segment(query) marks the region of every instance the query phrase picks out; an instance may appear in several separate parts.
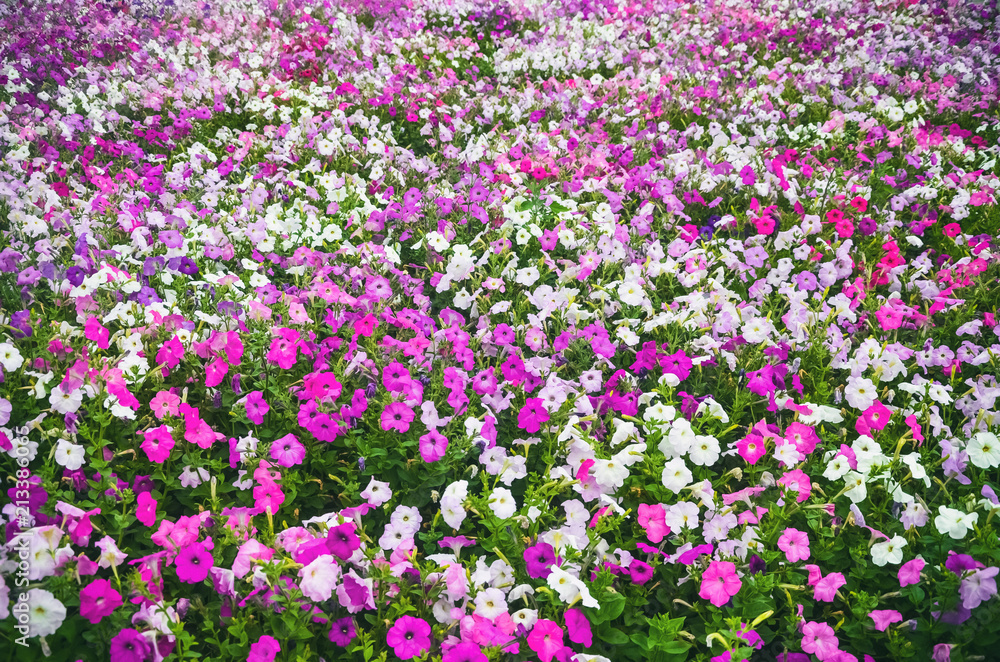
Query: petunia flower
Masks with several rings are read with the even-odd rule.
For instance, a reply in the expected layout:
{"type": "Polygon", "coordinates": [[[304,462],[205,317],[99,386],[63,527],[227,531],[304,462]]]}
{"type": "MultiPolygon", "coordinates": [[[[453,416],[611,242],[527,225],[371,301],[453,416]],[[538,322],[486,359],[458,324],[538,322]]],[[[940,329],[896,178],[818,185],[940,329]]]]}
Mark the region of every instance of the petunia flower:
{"type": "Polygon", "coordinates": [[[563,630],[552,620],[540,619],[535,624],[527,638],[528,647],[537,654],[542,662],[549,662],[564,648],[563,639],[563,630]]]}
{"type": "Polygon", "coordinates": [[[809,539],[806,533],[790,527],[782,533],[778,540],[778,548],[785,552],[788,562],[793,563],[806,560],[810,557],[809,539]]]}
{"type": "Polygon", "coordinates": [[[385,408],[380,416],[382,430],[387,431],[394,430],[400,433],[406,433],[415,417],[415,413],[412,408],[401,402],[391,402],[385,408]]]}
{"type": "Polygon", "coordinates": [[[243,402],[248,419],[256,425],[261,425],[265,416],[271,408],[264,399],[261,391],[252,391],[245,397],[243,402]]]}
{"type": "Polygon", "coordinates": [[[524,551],[523,556],[526,566],[526,571],[530,577],[539,578],[547,578],[551,573],[551,568],[556,562],[556,557],[552,545],[544,542],[539,542],[534,545],[526,548],[524,551]]]}
{"type": "Polygon", "coordinates": [[[707,600],[717,607],[721,607],[740,591],[743,583],[736,574],[735,563],[719,561],[712,561],[707,570],[703,573],[701,586],[699,592],[700,597],[707,600]]]}
{"type": "Polygon", "coordinates": [[[531,434],[537,433],[541,429],[541,425],[545,423],[551,418],[544,406],[544,401],[540,398],[528,398],[518,415],[518,426],[531,434]]]}
{"type": "Polygon", "coordinates": [[[330,641],[340,647],[347,647],[356,635],[356,631],[354,621],[352,617],[345,617],[332,622],[329,637],[330,641]]]}
{"type": "Polygon", "coordinates": [[[110,662],[145,662],[151,657],[152,651],[149,642],[141,633],[134,629],[123,629],[110,640],[110,662]]]}
{"type": "Polygon", "coordinates": [[[348,522],[343,524],[330,528],[327,534],[326,543],[327,547],[333,555],[343,560],[348,560],[361,545],[360,539],[355,532],[355,526],[353,522],[348,522]]]}
{"type": "Polygon", "coordinates": [[[108,580],[102,578],[92,582],[80,591],[80,615],[96,626],[104,617],[109,615],[123,603],[120,593],[113,588],[108,580]]]}
{"type": "Polygon", "coordinates": [[[281,647],[277,639],[269,635],[262,635],[257,642],[251,644],[247,662],[274,662],[277,655],[281,650],[281,647]]]}
{"type": "Polygon", "coordinates": [[[288,468],[300,464],[305,457],[306,451],[305,446],[299,441],[295,435],[290,433],[272,442],[270,450],[270,457],[280,466],[288,468]]]}
{"type": "Polygon", "coordinates": [[[208,576],[210,571],[215,564],[212,555],[202,541],[182,547],[174,561],[178,579],[183,582],[193,584],[202,583],[208,576]]]}
{"type": "Polygon", "coordinates": [[[893,623],[901,622],[903,618],[900,612],[895,610],[872,610],[869,614],[875,624],[875,629],[879,631],[884,631],[893,623]]]}
{"type": "Polygon", "coordinates": [[[137,498],[137,503],[136,516],[139,521],[146,526],[150,527],[154,525],[157,519],[156,512],[157,501],[152,496],[151,492],[141,492],[137,498]]]}
{"type": "Polygon", "coordinates": [[[419,656],[431,648],[431,626],[422,619],[406,615],[398,618],[387,633],[386,639],[387,643],[393,650],[396,656],[402,660],[408,660],[419,656]]]}

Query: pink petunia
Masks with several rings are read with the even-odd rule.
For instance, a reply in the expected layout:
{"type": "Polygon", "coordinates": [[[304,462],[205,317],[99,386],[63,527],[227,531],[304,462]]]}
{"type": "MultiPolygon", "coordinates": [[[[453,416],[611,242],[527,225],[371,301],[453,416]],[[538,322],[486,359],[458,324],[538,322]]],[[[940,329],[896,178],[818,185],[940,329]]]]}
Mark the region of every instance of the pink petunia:
{"type": "Polygon", "coordinates": [[[161,464],[165,462],[169,456],[175,444],[170,426],[162,425],[161,426],[139,433],[143,435],[143,441],[140,446],[151,462],[161,464]]]}
{"type": "Polygon", "coordinates": [[[448,439],[436,430],[430,430],[419,438],[419,451],[422,458],[426,463],[435,462],[444,457],[448,447],[448,439]]]}
{"type": "Polygon", "coordinates": [[[795,469],[787,472],[777,480],[778,484],[794,489],[798,493],[796,499],[800,503],[808,500],[812,488],[809,476],[799,469],[795,469]]]}
{"type": "Polygon", "coordinates": [[[577,608],[567,610],[565,615],[566,629],[570,641],[581,644],[586,648],[592,646],[593,641],[591,625],[583,611],[577,608]]]}
{"type": "Polygon", "coordinates": [[[95,315],[86,320],[84,327],[84,334],[87,339],[96,343],[98,348],[104,350],[108,349],[110,336],[109,330],[102,325],[100,321],[95,315]]]}
{"type": "Polygon", "coordinates": [[[387,644],[392,647],[395,654],[400,660],[408,660],[420,656],[430,649],[432,632],[429,624],[422,619],[409,616],[399,617],[387,633],[387,644]]]}
{"type": "Polygon", "coordinates": [[[147,492],[141,492],[137,498],[137,505],[136,516],[139,522],[148,527],[152,527],[155,523],[157,518],[156,511],[157,501],[153,498],[151,493],[147,492]]]}
{"type": "Polygon", "coordinates": [[[827,602],[832,602],[838,589],[846,584],[846,579],[842,573],[834,572],[827,575],[815,583],[814,588],[814,599],[818,601],[827,602]]]}
{"type": "Polygon", "coordinates": [[[875,629],[879,631],[885,631],[891,624],[903,621],[901,613],[895,610],[872,610],[869,615],[873,620],[875,625],[875,629]]]}
{"type": "Polygon", "coordinates": [[[536,653],[542,662],[549,662],[564,648],[563,639],[563,630],[554,621],[543,619],[536,622],[527,638],[528,647],[536,653]]]}
{"type": "Polygon", "coordinates": [[[105,616],[109,615],[116,609],[123,604],[122,596],[111,585],[107,579],[97,579],[80,591],[80,615],[96,626],[105,616]]]}
{"type": "Polygon", "coordinates": [[[197,584],[205,580],[214,565],[213,556],[202,541],[182,547],[175,559],[176,573],[179,580],[186,583],[197,584]]]}
{"type": "Polygon", "coordinates": [[[737,575],[734,562],[712,561],[703,575],[699,595],[703,599],[707,600],[717,607],[721,607],[740,591],[742,582],[737,575]]]}
{"type": "Polygon", "coordinates": [[[671,532],[670,527],[666,525],[665,518],[665,512],[661,504],[639,504],[638,509],[638,521],[639,525],[645,528],[647,536],[650,542],[657,544],[661,542],[665,536],[671,532]]]}
{"type": "Polygon", "coordinates": [[[299,347],[299,333],[291,329],[284,328],[277,331],[281,336],[273,339],[266,357],[267,360],[278,365],[281,368],[285,370],[291,369],[297,361],[297,355],[299,347]]]}
{"type": "Polygon", "coordinates": [[[248,394],[244,400],[244,405],[247,417],[250,421],[256,425],[261,425],[265,415],[269,412],[270,408],[269,404],[264,400],[262,392],[258,391],[253,391],[248,394]]]}
{"type": "Polygon", "coordinates": [[[807,560],[810,556],[809,539],[806,533],[796,529],[789,527],[782,534],[778,540],[778,548],[785,552],[787,560],[791,563],[807,560]]]}
{"type": "Polygon", "coordinates": [[[281,650],[281,647],[277,639],[269,635],[262,635],[257,642],[251,644],[247,662],[274,662],[277,655],[281,650]]]}
{"type": "Polygon", "coordinates": [[[305,446],[292,434],[290,433],[272,442],[270,453],[271,458],[279,465],[287,468],[300,464],[304,459],[306,452],[305,446]]]}
{"type": "Polygon", "coordinates": [[[163,374],[166,375],[166,370],[175,368],[184,357],[185,353],[184,346],[176,335],[161,346],[157,353],[155,358],[157,363],[165,365],[163,374]]]}
{"type": "Polygon", "coordinates": [[[412,408],[401,402],[392,402],[386,406],[381,415],[381,427],[384,431],[395,430],[401,433],[406,433],[415,417],[415,413],[412,408]]]}
{"type": "Polygon", "coordinates": [[[255,539],[252,538],[240,546],[236,557],[233,563],[232,569],[236,578],[242,578],[248,574],[252,569],[256,560],[268,561],[273,557],[275,550],[267,547],[255,539]]]}
{"type": "Polygon", "coordinates": [[[916,558],[905,563],[899,568],[898,575],[899,584],[901,588],[910,585],[916,584],[920,582],[920,574],[925,565],[925,561],[921,558],[916,558]]]}
{"type": "Polygon", "coordinates": [[[882,430],[889,422],[893,412],[876,399],[873,404],[866,409],[862,417],[870,430],[882,430]]]}
{"type": "Polygon", "coordinates": [[[205,386],[209,388],[213,388],[219,385],[223,380],[228,372],[229,367],[225,360],[221,357],[217,357],[205,368],[205,386]]]}
{"type": "Polygon", "coordinates": [[[736,444],[738,453],[748,464],[753,465],[763,457],[766,453],[766,444],[764,438],[756,434],[750,434],[740,439],[736,444]]]}
{"type": "Polygon", "coordinates": [[[181,401],[180,397],[168,391],[161,390],[154,396],[150,402],[150,407],[157,419],[162,420],[165,415],[178,416],[179,412],[178,406],[181,401]]]}
{"type": "Polygon", "coordinates": [[[790,443],[794,444],[798,452],[807,456],[813,452],[820,441],[820,438],[813,427],[799,422],[794,422],[789,424],[785,431],[785,439],[790,443]]]}
{"type": "Polygon", "coordinates": [[[839,641],[833,628],[826,623],[814,622],[806,622],[802,627],[803,638],[801,643],[802,651],[813,654],[820,660],[825,660],[835,654],[839,649],[839,641]]]}
{"type": "Polygon", "coordinates": [[[545,423],[549,420],[550,416],[544,405],[544,401],[540,398],[528,398],[518,415],[518,426],[531,434],[537,433],[541,429],[541,425],[545,423]]]}

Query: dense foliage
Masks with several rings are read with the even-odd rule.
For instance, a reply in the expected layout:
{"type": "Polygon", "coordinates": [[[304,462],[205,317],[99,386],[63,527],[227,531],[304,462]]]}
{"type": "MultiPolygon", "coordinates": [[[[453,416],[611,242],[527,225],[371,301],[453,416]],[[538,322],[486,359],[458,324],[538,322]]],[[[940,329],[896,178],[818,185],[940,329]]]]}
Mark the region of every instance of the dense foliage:
{"type": "Polygon", "coordinates": [[[995,0],[925,1],[586,0],[510,2],[168,0],[162,4],[67,0],[0,4],[0,449],[4,493],[0,585],[0,649],[16,660],[407,660],[467,662],[991,660],[1000,642],[997,397],[1000,210],[998,204],[1000,22],[995,0]]]}

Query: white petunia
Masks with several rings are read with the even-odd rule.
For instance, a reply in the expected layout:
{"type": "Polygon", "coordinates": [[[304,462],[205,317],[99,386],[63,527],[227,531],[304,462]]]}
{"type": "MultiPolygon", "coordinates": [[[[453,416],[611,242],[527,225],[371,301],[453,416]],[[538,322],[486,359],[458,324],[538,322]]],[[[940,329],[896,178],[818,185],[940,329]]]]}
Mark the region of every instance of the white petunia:
{"type": "Polygon", "coordinates": [[[872,545],[871,550],[872,560],[875,565],[880,567],[889,564],[897,565],[902,562],[903,556],[903,547],[907,546],[907,541],[900,536],[896,535],[890,540],[880,542],[872,545]]]}
{"type": "Polygon", "coordinates": [[[517,504],[510,490],[502,487],[498,487],[494,489],[489,501],[490,507],[496,517],[503,520],[508,519],[514,515],[517,510],[517,504]]]}
{"type": "Polygon", "coordinates": [[[943,505],[939,507],[939,514],[935,517],[934,522],[936,529],[943,535],[948,535],[955,540],[962,540],[978,521],[979,513],[971,513],[967,514],[960,511],[943,505]]]}
{"type": "Polygon", "coordinates": [[[507,603],[503,591],[497,588],[488,588],[476,594],[475,601],[475,614],[491,621],[502,614],[507,614],[507,603]]]}
{"type": "Polygon", "coordinates": [[[85,460],[85,450],[84,446],[75,444],[65,439],[61,439],[57,445],[55,453],[55,461],[65,468],[71,471],[75,471],[81,468],[85,460]]]}
{"type": "Polygon", "coordinates": [[[718,459],[720,455],[720,446],[718,441],[715,437],[708,435],[696,435],[695,441],[691,446],[688,454],[689,458],[695,465],[702,466],[708,466],[714,464],[718,459]]]}
{"type": "Polygon", "coordinates": [[[27,591],[27,596],[29,636],[34,637],[44,637],[54,634],[59,628],[65,619],[67,614],[66,607],[48,590],[36,588],[27,591]]]}
{"type": "Polygon", "coordinates": [[[12,372],[18,370],[24,363],[23,358],[18,349],[9,343],[0,343],[0,366],[2,366],[5,372],[12,372]]]}
{"type": "Polygon", "coordinates": [[[683,458],[678,457],[667,462],[662,473],[662,482],[665,487],[675,493],[679,493],[683,488],[690,484],[693,479],[693,475],[687,467],[683,458]]]}
{"type": "Polygon", "coordinates": [[[968,442],[965,449],[972,464],[980,468],[988,469],[1000,466],[1000,441],[995,434],[988,432],[979,432],[973,436],[972,440],[968,442]]]}
{"type": "Polygon", "coordinates": [[[553,566],[547,580],[548,586],[559,595],[560,600],[567,604],[573,604],[581,599],[584,606],[599,609],[599,603],[591,595],[588,588],[583,581],[565,571],[559,567],[553,566]]]}

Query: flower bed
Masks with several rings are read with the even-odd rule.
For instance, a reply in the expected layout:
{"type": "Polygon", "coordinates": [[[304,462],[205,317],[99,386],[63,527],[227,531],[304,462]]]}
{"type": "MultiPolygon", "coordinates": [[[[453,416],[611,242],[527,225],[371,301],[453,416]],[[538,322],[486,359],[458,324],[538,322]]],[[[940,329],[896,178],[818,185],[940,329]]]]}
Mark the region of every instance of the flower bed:
{"type": "Polygon", "coordinates": [[[449,662],[992,660],[1000,636],[998,490],[998,173],[1000,25],[995,1],[934,2],[524,2],[114,2],[70,0],[0,6],[0,471],[7,492],[0,585],[0,646],[13,660],[429,660],[449,662]]]}

